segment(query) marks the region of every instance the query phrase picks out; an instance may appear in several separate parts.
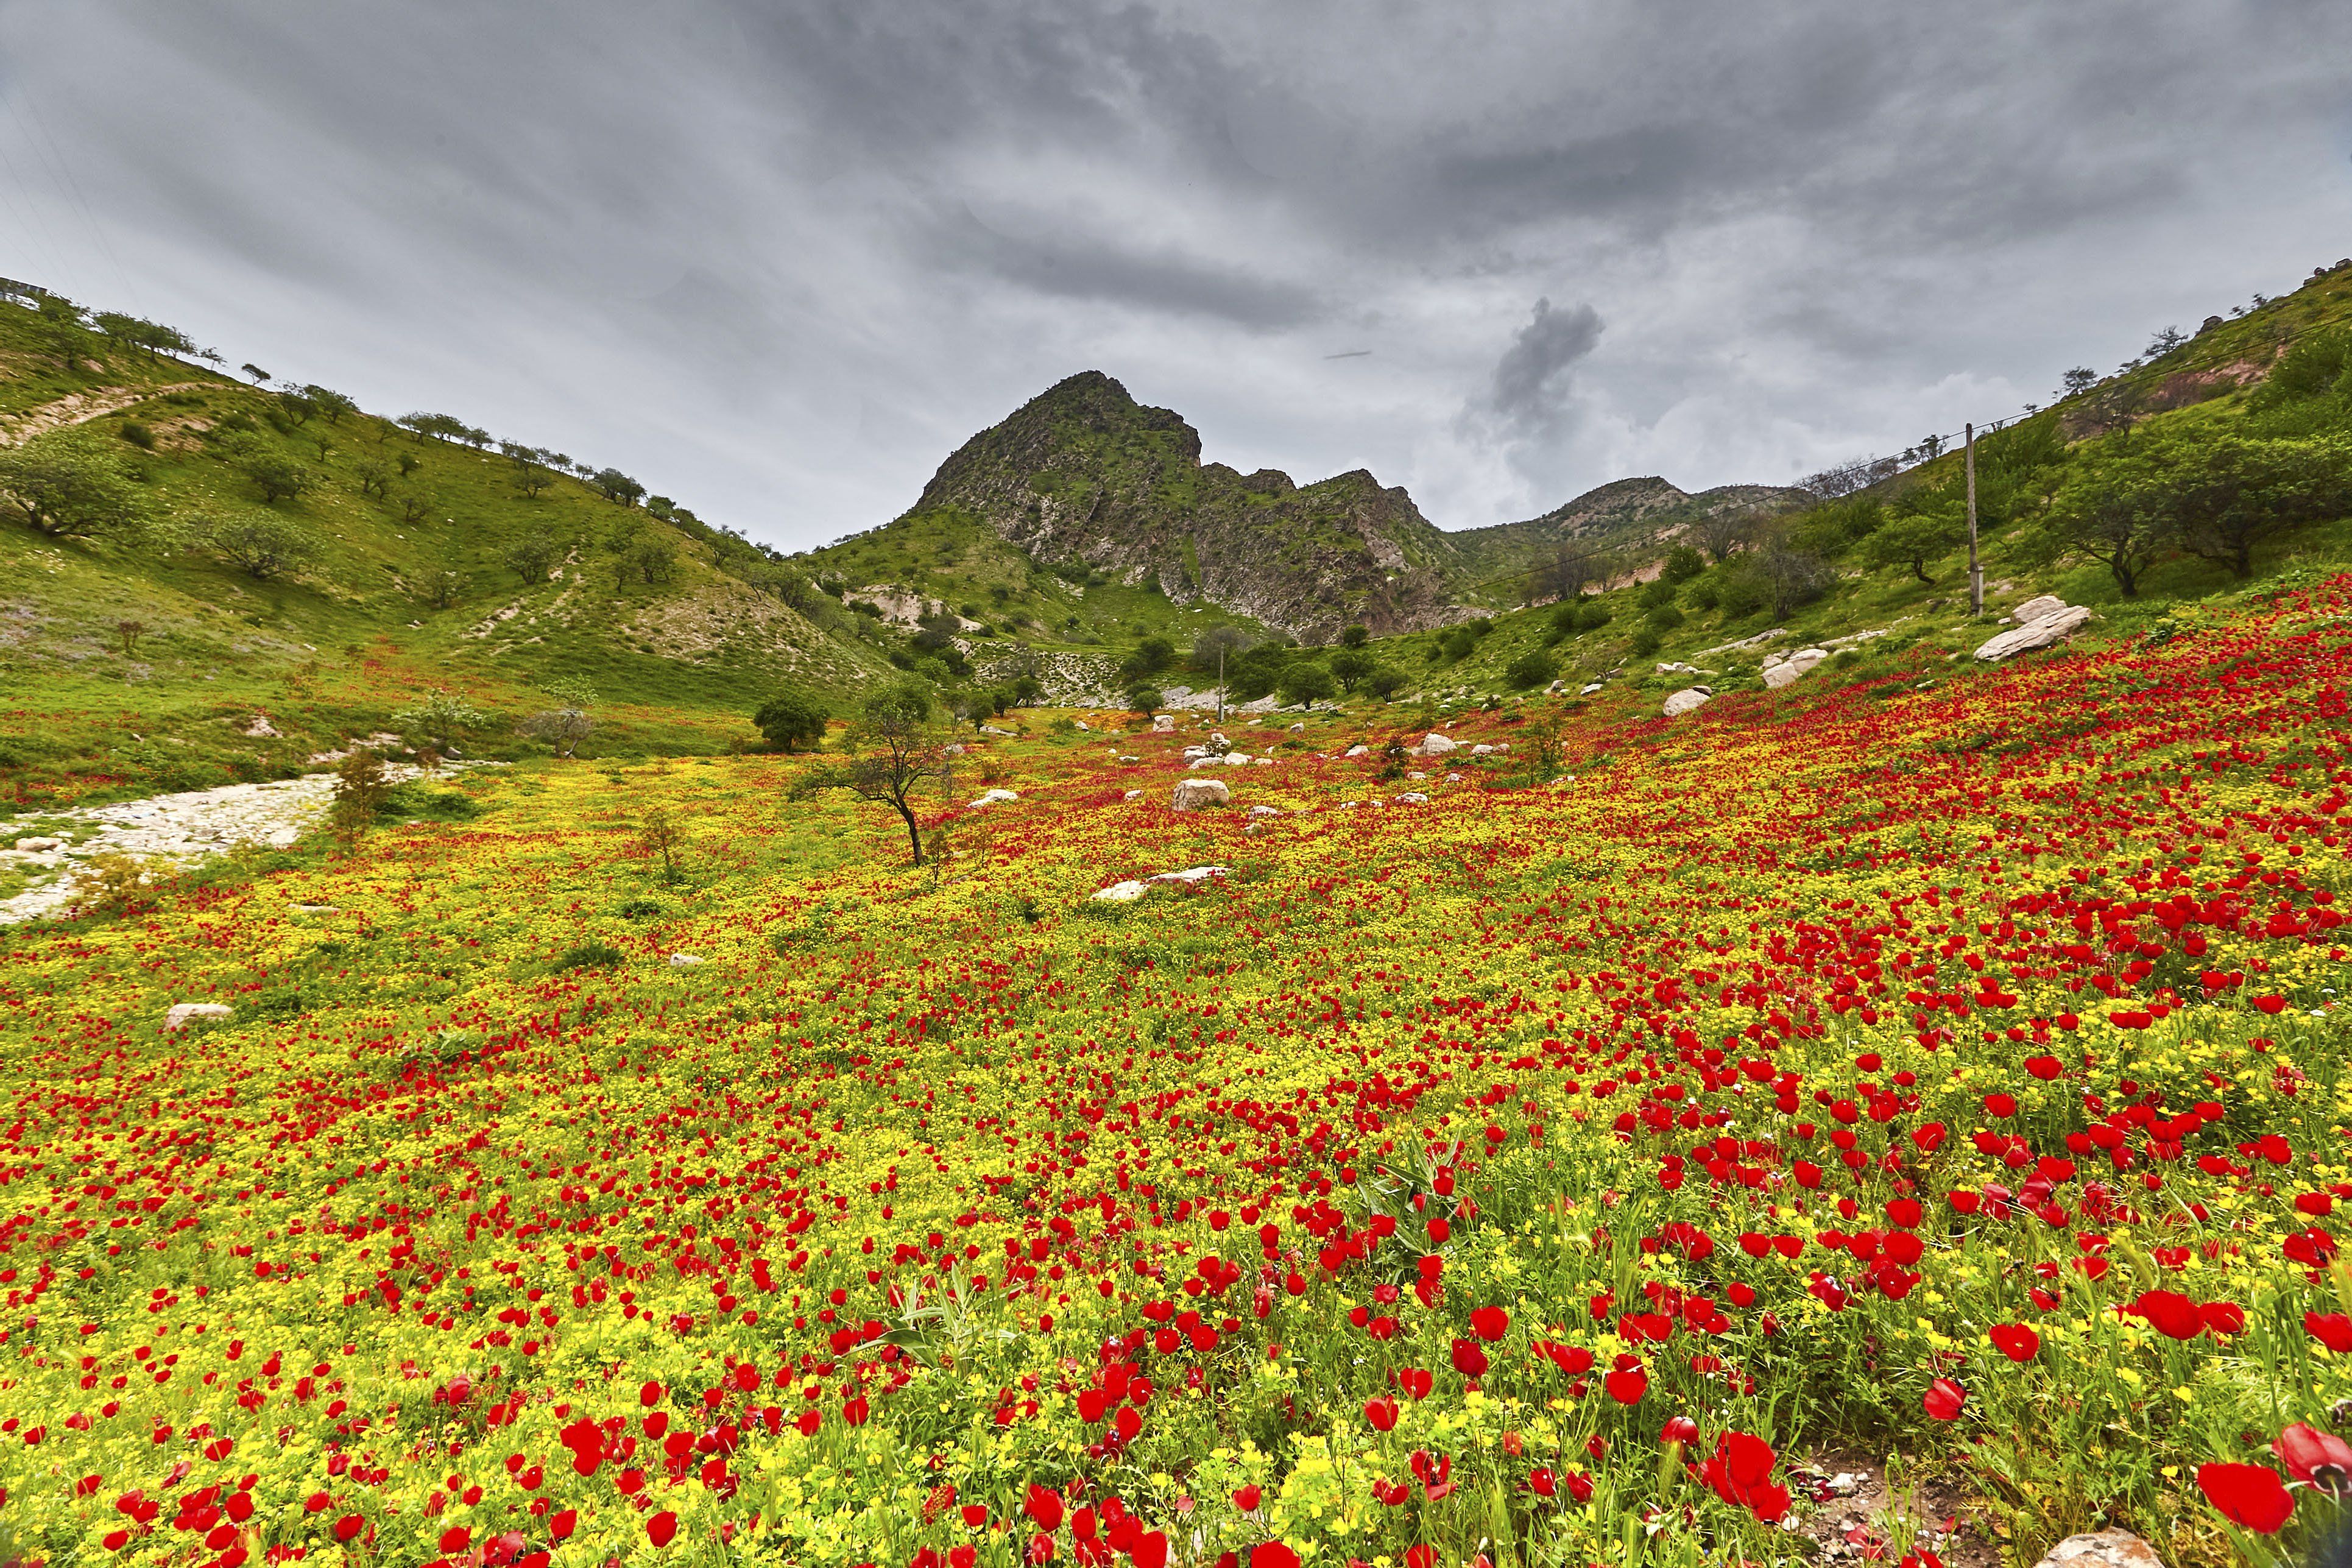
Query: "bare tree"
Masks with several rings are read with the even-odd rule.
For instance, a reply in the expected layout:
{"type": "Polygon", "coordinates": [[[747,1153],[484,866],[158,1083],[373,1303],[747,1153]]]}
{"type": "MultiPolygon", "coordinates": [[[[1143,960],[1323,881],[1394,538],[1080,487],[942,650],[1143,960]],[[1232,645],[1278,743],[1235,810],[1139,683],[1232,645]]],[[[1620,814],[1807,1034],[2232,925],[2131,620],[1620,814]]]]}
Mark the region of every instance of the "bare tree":
{"type": "Polygon", "coordinates": [[[919,788],[935,781],[945,786],[948,757],[943,736],[932,721],[930,696],[922,687],[908,682],[868,698],[849,731],[848,745],[854,754],[845,764],[819,768],[803,775],[793,788],[793,798],[801,799],[827,789],[845,788],[865,801],[891,807],[906,825],[914,866],[924,864],[924,842],[912,800],[919,788]]]}
{"type": "Polygon", "coordinates": [[[1615,563],[1603,552],[1562,542],[1551,558],[1530,570],[1527,594],[1530,603],[1573,599],[1593,583],[1608,581],[1615,563]]]}
{"type": "Polygon", "coordinates": [[[1692,521],[1685,528],[1685,535],[1695,546],[1706,552],[1712,561],[1719,564],[1755,539],[1759,521],[1752,510],[1727,507],[1705,514],[1692,521]]]}

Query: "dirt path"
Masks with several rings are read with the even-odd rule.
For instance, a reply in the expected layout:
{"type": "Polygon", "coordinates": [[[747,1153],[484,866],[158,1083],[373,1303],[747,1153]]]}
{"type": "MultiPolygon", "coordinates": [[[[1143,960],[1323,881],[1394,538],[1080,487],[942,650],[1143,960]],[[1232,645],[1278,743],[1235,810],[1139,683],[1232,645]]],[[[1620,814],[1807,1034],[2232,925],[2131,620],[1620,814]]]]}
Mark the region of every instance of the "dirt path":
{"type": "Polygon", "coordinates": [[[171,392],[202,387],[211,384],[199,382],[173,384],[147,387],[104,387],[68,395],[14,416],[0,416],[0,446],[16,446],[46,433],[92,420],[171,392]]]}

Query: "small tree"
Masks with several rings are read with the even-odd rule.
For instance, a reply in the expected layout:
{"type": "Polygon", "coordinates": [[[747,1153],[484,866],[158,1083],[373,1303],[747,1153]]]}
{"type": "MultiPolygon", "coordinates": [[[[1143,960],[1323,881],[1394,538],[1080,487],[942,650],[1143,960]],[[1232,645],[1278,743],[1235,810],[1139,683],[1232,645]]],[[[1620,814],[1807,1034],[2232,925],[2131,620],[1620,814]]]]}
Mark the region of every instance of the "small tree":
{"type": "Polygon", "coordinates": [[[1961,528],[1955,519],[1929,511],[1892,518],[1864,540],[1861,553],[1867,563],[1877,569],[1905,568],[1921,583],[1933,584],[1927,563],[1945,555],[1959,542],[1961,528]]]}
{"type": "Polygon", "coordinates": [[[845,765],[812,770],[795,784],[793,796],[800,799],[824,789],[844,788],[867,802],[891,806],[905,825],[914,866],[924,864],[924,845],[912,801],[917,791],[929,782],[946,783],[946,744],[932,722],[930,697],[921,687],[908,683],[866,698],[847,740],[854,755],[845,765]]]}
{"type": "Polygon", "coordinates": [[[133,618],[124,618],[117,620],[115,626],[117,637],[125,657],[135,657],[138,644],[148,630],[143,622],[133,618]]]}
{"type": "Polygon", "coordinates": [[[551,535],[538,529],[531,529],[515,536],[508,542],[502,554],[505,564],[528,585],[546,583],[554,566],[563,558],[563,546],[551,535]]]}
{"type": "Polygon", "coordinates": [[[446,569],[425,575],[420,584],[420,593],[433,608],[445,610],[452,606],[466,592],[469,581],[463,574],[446,569]]]}
{"type": "Polygon", "coordinates": [[[347,841],[356,837],[376,816],[389,796],[391,787],[382,758],[370,749],[359,746],[348,752],[338,766],[330,817],[338,835],[347,841]]]}
{"type": "Polygon", "coordinates": [[[1749,542],[1757,532],[1756,518],[1750,511],[1733,507],[1725,507],[1697,518],[1687,526],[1686,534],[1695,545],[1718,564],[1749,542]]]}
{"type": "Polygon", "coordinates": [[[257,387],[268,382],[270,378],[270,373],[249,361],[240,366],[241,373],[249,377],[257,387]]]}
{"type": "Polygon", "coordinates": [[[1343,691],[1353,693],[1378,667],[1376,658],[1360,645],[1345,645],[1328,657],[1328,668],[1343,691]]]}
{"type": "Polygon", "coordinates": [[[753,714],[753,722],[772,747],[789,753],[804,748],[814,749],[824,741],[828,717],[826,710],[813,698],[803,692],[786,691],[771,698],[753,714]]]}
{"type": "Polygon", "coordinates": [[[436,689],[421,702],[392,715],[392,722],[424,735],[436,752],[449,755],[455,752],[455,740],[462,733],[484,724],[489,716],[445,689],[436,689]]]}
{"type": "Polygon", "coordinates": [[[2059,395],[2062,399],[2080,395],[2088,391],[2095,386],[2099,379],[2095,372],[2089,368],[2078,366],[2065,371],[2062,378],[2062,388],[2059,395]]]}
{"type": "Polygon", "coordinates": [[[353,465],[353,472],[362,495],[388,500],[388,489],[394,476],[390,466],[374,458],[364,458],[353,465]]]}
{"type": "Polygon", "coordinates": [[[1534,649],[1520,655],[1507,667],[1505,677],[1507,683],[1517,689],[1525,689],[1547,685],[1558,676],[1558,667],[1552,657],[1543,649],[1534,649]]]}
{"type": "Polygon", "coordinates": [[[1330,668],[1320,661],[1310,659],[1297,659],[1283,671],[1277,689],[1286,704],[1303,706],[1310,710],[1318,700],[1328,700],[1337,695],[1338,686],[1330,668]]]}
{"type": "Polygon", "coordinates": [[[1671,584],[1679,584],[1699,575],[1706,570],[1706,563],[1698,550],[1688,545],[1676,545],[1668,551],[1662,563],[1661,580],[1671,584]]]}
{"type": "Polygon", "coordinates": [[[593,688],[583,681],[560,679],[549,683],[547,689],[557,699],[558,706],[530,716],[521,727],[526,734],[545,741],[559,757],[572,758],[593,731],[593,717],[590,710],[597,697],[593,688]]]}
{"type": "Polygon", "coordinates": [[[1395,668],[1384,665],[1376,667],[1364,679],[1364,689],[1379,700],[1388,702],[1406,683],[1406,677],[1395,668]]]}
{"type": "Polygon", "coordinates": [[[200,521],[198,536],[205,548],[257,580],[268,580],[295,570],[317,554],[317,546],[309,532],[291,521],[269,512],[200,521]]]}
{"type": "Polygon", "coordinates": [[[658,856],[662,862],[664,882],[675,885],[680,879],[676,858],[683,843],[682,832],[676,821],[667,811],[657,807],[646,813],[640,823],[639,844],[651,856],[658,856]]]}
{"type": "Polygon", "coordinates": [[[12,448],[0,448],[0,495],[28,527],[53,537],[86,537],[135,531],[142,518],[134,485],[120,464],[112,458],[58,434],[50,433],[12,448]]]}
{"type": "Polygon", "coordinates": [[[358,406],[355,401],[344,394],[316,384],[306,384],[300,389],[302,395],[318,413],[332,424],[339,424],[341,417],[357,413],[358,406]]]}
{"type": "Polygon", "coordinates": [[[1340,638],[1341,646],[1352,649],[1363,647],[1370,638],[1369,629],[1361,624],[1351,624],[1343,628],[1340,638]]]}
{"type": "Polygon", "coordinates": [[[274,447],[256,443],[245,448],[236,458],[237,468],[257,487],[265,502],[273,504],[280,500],[293,499],[316,487],[318,474],[274,447]]]}
{"type": "Polygon", "coordinates": [[[1165,706],[1165,696],[1160,689],[1146,681],[1139,680],[1128,686],[1122,695],[1129,707],[1148,721],[1165,706]]]}
{"type": "Polygon", "coordinates": [[[406,523],[415,525],[425,522],[436,507],[432,496],[410,493],[404,496],[399,502],[403,520],[406,523]]]}

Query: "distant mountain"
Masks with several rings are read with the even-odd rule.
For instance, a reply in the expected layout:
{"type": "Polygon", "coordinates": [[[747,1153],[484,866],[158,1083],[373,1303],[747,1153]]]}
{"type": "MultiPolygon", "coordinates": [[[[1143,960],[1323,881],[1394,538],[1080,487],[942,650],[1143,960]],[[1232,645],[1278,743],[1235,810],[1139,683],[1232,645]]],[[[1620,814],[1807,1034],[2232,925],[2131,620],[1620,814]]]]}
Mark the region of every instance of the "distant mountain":
{"type": "MultiPolygon", "coordinates": [[[[873,572],[873,542],[886,532],[927,536],[975,523],[1031,563],[1152,587],[1178,605],[1207,604],[1316,642],[1358,622],[1380,636],[1428,628],[1517,598],[1524,574],[1568,542],[1622,545],[1725,507],[1770,505],[1800,493],[1762,486],[1729,486],[1692,495],[1656,477],[1619,480],[1528,521],[1454,533],[1432,526],[1406,493],[1360,469],[1303,486],[1273,468],[1244,475],[1223,464],[1202,462],[1200,435],[1175,412],[1138,404],[1119,383],[1097,371],[1069,377],[967,442],[941,465],[911,510],[889,526],[814,555],[819,571],[834,561],[853,584],[873,572]]],[[[900,552],[898,560],[921,559],[919,549],[900,552]]]]}
{"type": "Polygon", "coordinates": [[[1451,618],[1457,553],[1406,494],[1360,469],[1304,486],[1271,468],[1246,475],[1223,464],[1202,464],[1199,434],[1172,411],[1139,405],[1110,376],[1088,371],[1058,384],[951,454],[925,488],[912,516],[959,513],[976,520],[1037,562],[1088,568],[1132,584],[1150,582],[1178,605],[1205,601],[1305,637],[1319,638],[1358,621],[1380,634],[1423,628],[1451,618]]]}

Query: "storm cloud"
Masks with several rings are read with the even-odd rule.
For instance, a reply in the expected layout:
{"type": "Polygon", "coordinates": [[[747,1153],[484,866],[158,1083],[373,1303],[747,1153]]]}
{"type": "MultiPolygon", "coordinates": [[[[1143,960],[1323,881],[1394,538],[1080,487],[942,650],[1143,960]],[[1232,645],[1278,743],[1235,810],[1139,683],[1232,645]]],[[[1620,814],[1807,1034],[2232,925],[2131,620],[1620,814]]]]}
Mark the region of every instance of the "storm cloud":
{"type": "Polygon", "coordinates": [[[2352,8],[2334,0],[1934,0],[1916,5],[1504,0],[1475,7],[1254,6],[1229,0],[694,0],[287,6],[271,0],[0,0],[0,273],[175,323],[229,356],[345,389],[373,408],[443,408],[509,437],[617,465],[711,517],[795,549],[888,519],[954,445],[1064,375],[1097,367],[1200,426],[1209,458],[1311,478],[1364,466],[1452,528],[1528,516],[1608,479],[1656,472],[1685,486],[1776,480],[2044,400],[2070,364],[2111,368],[2159,329],[2287,289],[2352,244],[2352,8]]]}

